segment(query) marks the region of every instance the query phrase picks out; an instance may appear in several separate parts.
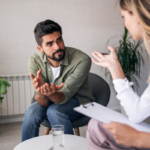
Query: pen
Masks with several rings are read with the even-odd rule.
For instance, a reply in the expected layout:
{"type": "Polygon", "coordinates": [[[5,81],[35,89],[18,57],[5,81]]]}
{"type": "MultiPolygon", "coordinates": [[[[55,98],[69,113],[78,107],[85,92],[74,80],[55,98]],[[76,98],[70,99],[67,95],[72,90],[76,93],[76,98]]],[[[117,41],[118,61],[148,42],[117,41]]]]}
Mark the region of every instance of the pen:
{"type": "Polygon", "coordinates": [[[110,55],[110,53],[100,53],[103,55],[110,55]]]}

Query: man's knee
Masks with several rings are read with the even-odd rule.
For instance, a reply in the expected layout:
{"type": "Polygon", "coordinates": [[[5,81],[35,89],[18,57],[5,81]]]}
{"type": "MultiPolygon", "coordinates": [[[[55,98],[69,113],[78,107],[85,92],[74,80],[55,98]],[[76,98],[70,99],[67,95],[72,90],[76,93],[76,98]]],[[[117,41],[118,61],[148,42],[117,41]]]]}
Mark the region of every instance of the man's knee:
{"type": "MultiPolygon", "coordinates": [[[[67,116],[68,116],[66,112],[61,111],[61,109],[59,109],[56,105],[58,104],[53,104],[53,106],[49,107],[47,110],[47,114],[48,118],[52,119],[61,118],[67,118],[67,116]]],[[[60,106],[59,105],[59,107],[60,107],[60,106]]]]}
{"type": "Polygon", "coordinates": [[[47,116],[53,116],[54,117],[58,115],[58,111],[56,106],[54,106],[55,105],[57,104],[53,104],[53,106],[50,106],[47,110],[47,116]]]}
{"type": "Polygon", "coordinates": [[[31,121],[35,121],[36,119],[41,117],[45,115],[43,114],[46,114],[46,108],[43,107],[42,109],[42,105],[41,107],[37,102],[35,102],[30,105],[30,106],[26,111],[24,117],[24,121],[28,122],[29,124],[33,122],[31,121]]]}
{"type": "Polygon", "coordinates": [[[35,115],[34,110],[29,107],[26,111],[24,115],[24,122],[23,120],[24,123],[29,125],[30,124],[31,124],[35,117],[35,115]]]}

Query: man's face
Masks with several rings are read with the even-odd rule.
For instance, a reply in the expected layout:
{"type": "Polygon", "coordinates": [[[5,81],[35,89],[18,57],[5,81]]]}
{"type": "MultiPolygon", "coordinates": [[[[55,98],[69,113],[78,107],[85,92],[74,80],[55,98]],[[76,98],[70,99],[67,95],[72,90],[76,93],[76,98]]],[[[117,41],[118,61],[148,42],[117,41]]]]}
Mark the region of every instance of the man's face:
{"type": "Polygon", "coordinates": [[[65,53],[65,48],[63,39],[60,33],[61,32],[56,32],[58,31],[54,32],[51,34],[46,35],[42,37],[43,42],[42,43],[42,48],[43,52],[47,55],[48,58],[53,60],[56,61],[60,61],[64,59],[65,53]]]}

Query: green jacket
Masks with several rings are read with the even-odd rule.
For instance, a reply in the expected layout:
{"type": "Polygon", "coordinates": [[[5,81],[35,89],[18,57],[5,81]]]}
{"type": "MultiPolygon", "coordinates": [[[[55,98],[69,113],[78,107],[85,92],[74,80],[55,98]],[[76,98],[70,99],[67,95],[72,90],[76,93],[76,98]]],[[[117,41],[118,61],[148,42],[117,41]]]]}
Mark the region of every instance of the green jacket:
{"type": "MultiPolygon", "coordinates": [[[[82,104],[89,102],[95,101],[94,97],[92,96],[91,89],[88,82],[88,76],[91,65],[91,60],[89,56],[81,51],[74,48],[68,47],[66,47],[65,50],[65,56],[63,60],[61,61],[60,66],[60,72],[59,77],[55,79],[54,83],[57,85],[64,83],[63,89],[59,90],[63,92],[65,96],[64,100],[60,103],[58,104],[63,104],[69,101],[72,97],[76,97],[81,105],[82,104]]],[[[38,52],[31,56],[28,62],[28,69],[29,73],[31,73],[35,76],[37,76],[37,72],[39,69],[43,69],[42,70],[41,74],[46,84],[52,82],[52,71],[47,62],[46,55],[43,53],[38,52]]]]}

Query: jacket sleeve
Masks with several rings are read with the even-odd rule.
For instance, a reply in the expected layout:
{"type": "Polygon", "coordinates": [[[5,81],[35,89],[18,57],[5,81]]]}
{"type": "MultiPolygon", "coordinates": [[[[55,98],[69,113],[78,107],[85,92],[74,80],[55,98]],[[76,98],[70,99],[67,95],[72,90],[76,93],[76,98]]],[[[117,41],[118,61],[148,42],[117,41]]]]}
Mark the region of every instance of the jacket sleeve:
{"type": "Polygon", "coordinates": [[[69,101],[76,93],[80,88],[86,79],[88,75],[91,65],[91,60],[89,56],[88,58],[83,61],[79,62],[79,63],[76,67],[74,71],[69,75],[65,81],[64,85],[62,89],[60,91],[64,93],[65,97],[63,102],[62,102],[58,104],[63,104],[69,101]]]}

